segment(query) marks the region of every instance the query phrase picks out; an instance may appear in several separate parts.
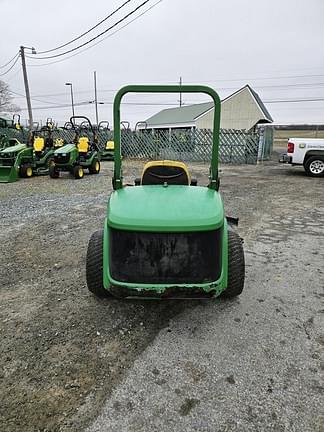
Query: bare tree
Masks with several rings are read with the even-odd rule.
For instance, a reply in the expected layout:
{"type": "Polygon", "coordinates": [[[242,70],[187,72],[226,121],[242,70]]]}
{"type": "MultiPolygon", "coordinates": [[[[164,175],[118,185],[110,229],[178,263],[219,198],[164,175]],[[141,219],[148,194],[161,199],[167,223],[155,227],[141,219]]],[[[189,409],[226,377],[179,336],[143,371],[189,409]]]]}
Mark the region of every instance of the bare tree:
{"type": "Polygon", "coordinates": [[[13,96],[10,90],[9,85],[5,83],[6,82],[0,80],[0,112],[6,111],[9,112],[16,112],[21,111],[20,107],[12,103],[13,99],[13,96]]]}

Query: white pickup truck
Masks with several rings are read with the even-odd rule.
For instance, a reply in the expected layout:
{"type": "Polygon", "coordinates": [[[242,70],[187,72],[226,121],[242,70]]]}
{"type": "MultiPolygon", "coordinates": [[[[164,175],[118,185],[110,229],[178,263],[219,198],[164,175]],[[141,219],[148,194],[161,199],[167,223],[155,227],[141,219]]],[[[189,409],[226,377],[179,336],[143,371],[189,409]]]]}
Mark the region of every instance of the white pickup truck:
{"type": "Polygon", "coordinates": [[[289,138],[288,143],[287,149],[287,153],[282,154],[280,157],[279,162],[284,163],[289,163],[293,165],[303,165],[304,168],[307,174],[314,177],[320,177],[324,176],[324,139],[312,138],[289,138]]]}

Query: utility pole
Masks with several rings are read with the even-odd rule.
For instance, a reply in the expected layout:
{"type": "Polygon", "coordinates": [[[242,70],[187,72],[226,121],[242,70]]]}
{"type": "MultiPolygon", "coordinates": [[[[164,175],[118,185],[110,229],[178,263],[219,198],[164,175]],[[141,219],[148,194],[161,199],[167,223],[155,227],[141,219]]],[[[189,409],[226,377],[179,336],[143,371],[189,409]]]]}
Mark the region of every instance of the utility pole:
{"type": "Polygon", "coordinates": [[[36,54],[35,48],[31,48],[22,46],[20,48],[20,53],[21,57],[23,74],[24,82],[26,97],[28,111],[29,121],[29,127],[31,131],[33,124],[33,119],[31,101],[27,73],[25,57],[25,53],[24,50],[27,49],[31,49],[33,54],[36,54]]]}
{"type": "MultiPolygon", "coordinates": [[[[180,97],[179,104],[180,102],[180,107],[182,107],[182,93],[180,88],[180,97]]],[[[182,78],[180,75],[180,78],[179,83],[181,89],[182,83],[182,78]]]]}
{"type": "Polygon", "coordinates": [[[97,82],[96,71],[94,71],[94,87],[95,101],[95,105],[96,121],[96,122],[97,127],[99,123],[98,118],[98,108],[97,91],[97,82]]]}

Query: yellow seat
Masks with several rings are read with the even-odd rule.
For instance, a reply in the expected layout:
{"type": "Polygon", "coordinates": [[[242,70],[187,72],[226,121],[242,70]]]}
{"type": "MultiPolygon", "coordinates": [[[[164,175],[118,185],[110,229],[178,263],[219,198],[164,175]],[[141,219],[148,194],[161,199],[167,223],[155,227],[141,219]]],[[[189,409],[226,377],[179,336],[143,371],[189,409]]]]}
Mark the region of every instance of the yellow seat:
{"type": "Polygon", "coordinates": [[[142,175],[141,180],[141,185],[147,185],[162,184],[166,183],[172,185],[190,185],[191,181],[189,171],[185,163],[176,161],[163,160],[161,161],[152,161],[145,164],[142,175]]]}
{"type": "Polygon", "coordinates": [[[106,145],[105,149],[106,147],[106,150],[114,150],[114,141],[107,141],[106,145]]]}
{"type": "Polygon", "coordinates": [[[78,141],[77,147],[80,153],[87,153],[89,150],[89,138],[87,137],[80,137],[78,141]]]}
{"type": "Polygon", "coordinates": [[[62,147],[64,144],[64,140],[61,138],[56,138],[54,142],[54,147],[62,147]]]}
{"type": "Polygon", "coordinates": [[[34,139],[33,146],[35,152],[40,152],[44,150],[45,145],[45,141],[43,137],[37,137],[34,139]]]}

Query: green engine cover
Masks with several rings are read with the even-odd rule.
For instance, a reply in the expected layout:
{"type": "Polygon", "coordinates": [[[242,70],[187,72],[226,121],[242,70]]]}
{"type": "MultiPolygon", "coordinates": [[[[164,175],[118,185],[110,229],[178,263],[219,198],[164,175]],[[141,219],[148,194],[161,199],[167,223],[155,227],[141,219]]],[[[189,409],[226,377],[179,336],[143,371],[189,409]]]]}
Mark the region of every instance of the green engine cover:
{"type": "Polygon", "coordinates": [[[126,230],[141,231],[169,232],[208,231],[222,227],[224,219],[223,205],[219,193],[213,189],[204,187],[171,185],[167,186],[157,185],[148,186],[124,187],[113,192],[109,201],[107,215],[108,225],[113,228],[126,230]]]}
{"type": "MultiPolygon", "coordinates": [[[[8,147],[4,149],[1,151],[1,155],[12,154],[20,152],[22,150],[27,149],[27,148],[26,144],[20,143],[13,146],[8,147]]],[[[31,151],[32,153],[32,148],[31,151]]]]}
{"type": "Polygon", "coordinates": [[[75,150],[77,151],[76,146],[73,144],[65,144],[65,145],[55,150],[55,154],[65,154],[70,153],[75,150]]]}

